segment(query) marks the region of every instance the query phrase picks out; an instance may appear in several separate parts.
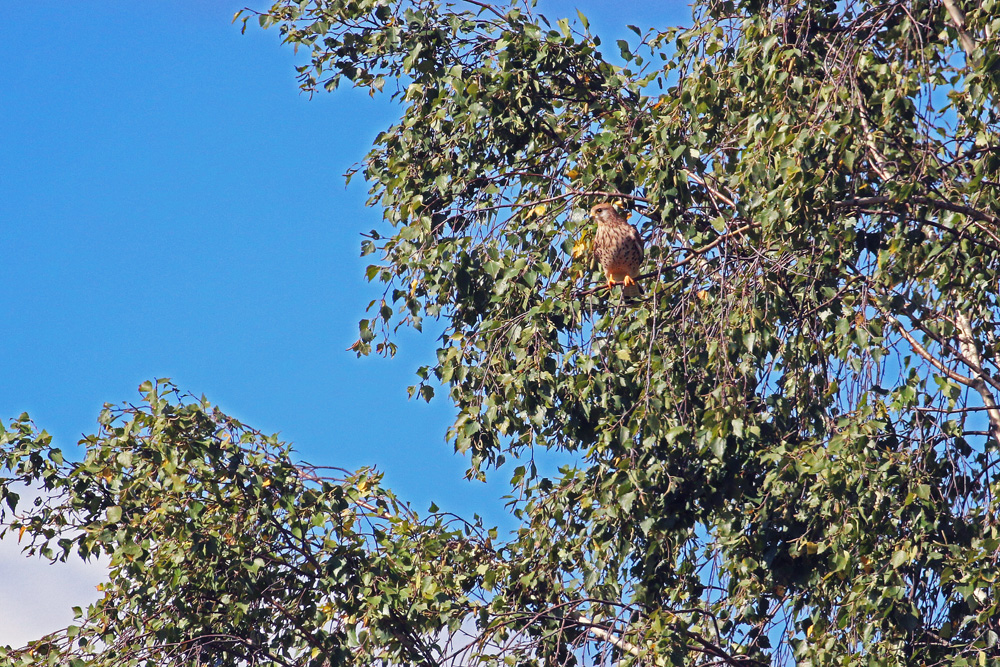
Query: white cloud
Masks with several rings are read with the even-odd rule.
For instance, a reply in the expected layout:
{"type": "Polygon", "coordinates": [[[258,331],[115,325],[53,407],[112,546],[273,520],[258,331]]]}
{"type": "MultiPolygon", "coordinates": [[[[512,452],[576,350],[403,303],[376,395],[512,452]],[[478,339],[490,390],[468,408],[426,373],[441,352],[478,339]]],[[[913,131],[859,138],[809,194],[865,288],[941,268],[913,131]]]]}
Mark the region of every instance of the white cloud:
{"type": "Polygon", "coordinates": [[[0,645],[19,647],[48,633],[65,627],[73,622],[72,606],[85,607],[99,598],[100,594],[96,588],[97,584],[105,580],[107,575],[107,562],[85,562],[75,556],[70,557],[67,562],[51,564],[47,560],[23,555],[16,534],[9,535],[0,541],[0,645]]]}

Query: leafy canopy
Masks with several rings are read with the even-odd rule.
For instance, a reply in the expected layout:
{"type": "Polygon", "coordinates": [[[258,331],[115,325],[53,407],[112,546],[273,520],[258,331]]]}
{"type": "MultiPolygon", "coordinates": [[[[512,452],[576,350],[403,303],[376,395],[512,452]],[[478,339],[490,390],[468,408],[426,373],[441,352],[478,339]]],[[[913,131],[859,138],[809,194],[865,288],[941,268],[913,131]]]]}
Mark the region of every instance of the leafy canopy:
{"type": "Polygon", "coordinates": [[[79,665],[664,664],[1000,664],[997,518],[1000,364],[997,276],[1000,263],[1000,2],[697,1],[691,27],[645,30],[608,52],[584,19],[549,21],[526,6],[428,0],[281,0],[264,13],[242,12],[312,56],[297,72],[305,91],[333,90],[344,80],[377,94],[389,87],[401,120],[380,134],[362,169],[386,224],[366,235],[361,252],[376,258],[366,275],[385,290],[361,324],[356,353],[394,354],[396,330],[436,317],[444,328],[435,357],[411,390],[429,400],[442,385],[458,410],[448,439],[470,459],[469,477],[509,476],[518,531],[508,536],[436,511],[422,518],[380,485],[374,472],[335,473],[292,462],[286,447],[160,385],[146,386],[147,405],[106,412],[82,462],[69,464],[24,417],[3,435],[4,496],[15,528],[45,555],[112,553],[111,582],[78,626],[8,655],[17,665],[74,658],[79,665]],[[631,305],[604,287],[591,258],[589,206],[608,199],[626,210],[647,241],[643,299],[631,305]],[[9,479],[41,483],[54,494],[34,509],[16,511],[9,479]],[[532,456],[544,450],[573,453],[577,462],[550,479],[539,475],[532,456]]]}

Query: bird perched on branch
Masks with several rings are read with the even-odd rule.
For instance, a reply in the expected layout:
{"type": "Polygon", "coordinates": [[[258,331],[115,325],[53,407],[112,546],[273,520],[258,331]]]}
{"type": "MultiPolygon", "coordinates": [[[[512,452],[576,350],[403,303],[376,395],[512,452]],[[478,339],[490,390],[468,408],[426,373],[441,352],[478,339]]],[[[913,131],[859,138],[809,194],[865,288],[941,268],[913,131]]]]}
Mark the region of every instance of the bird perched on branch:
{"type": "Polygon", "coordinates": [[[642,238],[636,228],[620,215],[610,203],[602,203],[592,207],[590,214],[598,224],[594,242],[594,249],[598,260],[608,279],[608,289],[619,283],[624,284],[623,295],[627,300],[641,295],[641,288],[635,280],[640,271],[644,255],[642,238]]]}

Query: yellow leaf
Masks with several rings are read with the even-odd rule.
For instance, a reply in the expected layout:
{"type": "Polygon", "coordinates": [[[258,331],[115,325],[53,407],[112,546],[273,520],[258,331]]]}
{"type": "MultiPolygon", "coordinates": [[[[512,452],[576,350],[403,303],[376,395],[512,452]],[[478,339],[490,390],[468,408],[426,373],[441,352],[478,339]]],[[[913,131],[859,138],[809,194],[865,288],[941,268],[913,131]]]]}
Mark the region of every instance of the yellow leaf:
{"type": "Polygon", "coordinates": [[[532,213],[537,217],[544,215],[547,209],[545,205],[540,205],[535,206],[532,210],[532,213]]]}
{"type": "Polygon", "coordinates": [[[574,169],[570,169],[566,171],[566,176],[571,179],[576,179],[580,174],[578,170],[574,169]]]}
{"type": "Polygon", "coordinates": [[[19,544],[23,535],[26,530],[26,525],[23,525],[20,527],[18,540],[19,544]]]}
{"type": "Polygon", "coordinates": [[[572,250],[572,257],[574,260],[590,253],[591,249],[591,245],[589,229],[585,228],[578,239],[574,244],[572,250]]]}

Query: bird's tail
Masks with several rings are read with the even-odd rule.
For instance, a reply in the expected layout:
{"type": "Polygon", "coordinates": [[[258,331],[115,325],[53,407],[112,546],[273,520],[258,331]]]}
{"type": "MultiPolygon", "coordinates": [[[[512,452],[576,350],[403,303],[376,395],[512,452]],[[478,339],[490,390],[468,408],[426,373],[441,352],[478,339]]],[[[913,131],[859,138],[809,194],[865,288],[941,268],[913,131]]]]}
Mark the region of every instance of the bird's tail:
{"type": "Polygon", "coordinates": [[[623,290],[623,297],[627,300],[632,300],[637,298],[644,293],[640,284],[631,280],[629,283],[624,285],[623,290]]]}

